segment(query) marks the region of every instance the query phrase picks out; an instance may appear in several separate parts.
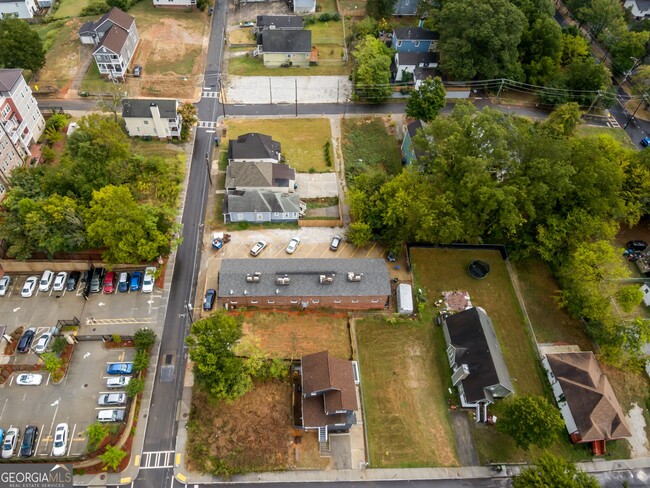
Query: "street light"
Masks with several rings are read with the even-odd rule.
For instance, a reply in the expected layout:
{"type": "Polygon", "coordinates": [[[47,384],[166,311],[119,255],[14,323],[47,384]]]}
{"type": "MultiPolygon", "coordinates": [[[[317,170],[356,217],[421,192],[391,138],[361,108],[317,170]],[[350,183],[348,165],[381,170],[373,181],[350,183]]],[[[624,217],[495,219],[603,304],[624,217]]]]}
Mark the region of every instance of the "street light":
{"type": "Polygon", "coordinates": [[[188,302],[185,302],[185,307],[190,323],[190,325],[193,325],[193,309],[192,305],[188,302]]]}

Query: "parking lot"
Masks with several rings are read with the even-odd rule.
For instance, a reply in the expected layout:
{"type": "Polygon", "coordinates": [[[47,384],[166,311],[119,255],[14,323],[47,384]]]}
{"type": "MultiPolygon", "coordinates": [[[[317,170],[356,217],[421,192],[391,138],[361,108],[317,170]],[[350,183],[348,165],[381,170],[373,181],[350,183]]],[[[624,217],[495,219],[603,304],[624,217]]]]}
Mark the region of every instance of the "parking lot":
{"type": "MultiPolygon", "coordinates": [[[[85,452],[86,440],[82,435],[87,426],[95,422],[98,410],[102,408],[97,406],[98,395],[108,392],[105,385],[107,377],[106,368],[109,363],[133,360],[133,350],[103,349],[101,341],[85,341],[77,343],[67,375],[61,384],[53,385],[47,372],[42,371],[43,381],[39,386],[21,386],[15,383],[19,373],[14,373],[2,387],[2,393],[0,403],[0,428],[18,427],[22,433],[27,425],[33,425],[40,429],[34,457],[49,457],[52,449],[53,433],[58,423],[69,423],[69,439],[66,456],[76,456],[85,452]]],[[[34,356],[32,353],[22,356],[34,356]]]]}

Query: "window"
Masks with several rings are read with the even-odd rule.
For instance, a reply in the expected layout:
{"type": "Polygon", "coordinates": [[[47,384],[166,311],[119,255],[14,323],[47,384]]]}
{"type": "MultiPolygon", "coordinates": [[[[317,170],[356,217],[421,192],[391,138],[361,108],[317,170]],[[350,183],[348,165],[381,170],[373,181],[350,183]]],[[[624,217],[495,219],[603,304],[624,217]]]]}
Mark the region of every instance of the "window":
{"type": "Polygon", "coordinates": [[[352,302],[351,303],[355,304],[359,303],[359,301],[357,298],[356,300],[354,299],[350,301],[352,302]]]}
{"type": "Polygon", "coordinates": [[[257,213],[256,216],[256,220],[258,221],[262,221],[264,217],[262,213],[257,213]]]}
{"type": "Polygon", "coordinates": [[[319,300],[317,299],[312,299],[312,303],[314,304],[318,304],[319,302],[319,300]]]}
{"type": "Polygon", "coordinates": [[[258,304],[258,300],[251,300],[250,303],[253,304],[258,304]]]}
{"type": "Polygon", "coordinates": [[[335,299],[334,302],[335,304],[339,304],[341,303],[341,299],[335,299]]]}
{"type": "Polygon", "coordinates": [[[274,304],[275,302],[275,300],[267,300],[267,303],[270,304],[274,304]]]}
{"type": "Polygon", "coordinates": [[[237,219],[240,220],[240,221],[244,219],[243,213],[238,213],[237,215],[237,219]]]}
{"type": "Polygon", "coordinates": [[[373,299],[372,298],[371,303],[377,303],[380,301],[377,299],[373,299]]]}
{"type": "Polygon", "coordinates": [[[235,305],[237,304],[237,301],[235,300],[230,300],[230,304],[235,305]]]}
{"type": "Polygon", "coordinates": [[[11,108],[9,104],[8,104],[3,108],[2,112],[2,116],[3,118],[7,116],[11,110],[11,108]]]}
{"type": "Polygon", "coordinates": [[[144,125],[148,125],[149,123],[149,121],[148,120],[144,120],[143,123],[144,125]]]}
{"type": "Polygon", "coordinates": [[[402,45],[402,41],[397,41],[397,47],[401,47],[402,45]]]}

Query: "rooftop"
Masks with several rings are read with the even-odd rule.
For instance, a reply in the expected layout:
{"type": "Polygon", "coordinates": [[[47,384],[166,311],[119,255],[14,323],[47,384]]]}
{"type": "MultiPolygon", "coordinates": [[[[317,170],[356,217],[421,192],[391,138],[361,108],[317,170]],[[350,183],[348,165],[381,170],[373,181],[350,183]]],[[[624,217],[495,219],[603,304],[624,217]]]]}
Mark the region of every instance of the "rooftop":
{"type": "Polygon", "coordinates": [[[258,15],[256,24],[259,29],[273,27],[277,28],[303,28],[303,20],[302,16],[294,15],[258,15]]]}
{"type": "Polygon", "coordinates": [[[241,160],[272,159],[278,161],[280,158],[281,146],[279,142],[272,140],[271,136],[257,133],[248,133],[239,136],[236,140],[230,140],[228,148],[228,160],[241,160]]]}
{"type": "Polygon", "coordinates": [[[7,92],[11,90],[20,79],[22,76],[22,69],[0,69],[0,92],[7,92]]]}
{"type": "Polygon", "coordinates": [[[422,27],[394,27],[394,33],[397,39],[402,40],[439,40],[439,33],[426,29],[422,27]]]}
{"type": "Polygon", "coordinates": [[[262,47],[264,53],[311,53],[312,43],[311,30],[265,30],[262,35],[262,47]]]}
{"type": "Polygon", "coordinates": [[[236,190],[227,192],[224,197],[223,212],[224,216],[232,213],[261,212],[296,213],[300,211],[299,204],[300,200],[298,194],[294,193],[282,193],[265,190],[236,190]]]}
{"type": "Polygon", "coordinates": [[[168,119],[175,119],[177,116],[178,101],[173,99],[122,99],[122,116],[126,118],[152,118],[151,109],[152,105],[158,106],[161,118],[168,119]]]}
{"type": "Polygon", "coordinates": [[[228,189],[234,189],[252,187],[288,188],[291,180],[295,180],[295,170],[283,163],[267,162],[237,161],[232,161],[228,166],[226,170],[226,180],[225,187],[228,189]]]}

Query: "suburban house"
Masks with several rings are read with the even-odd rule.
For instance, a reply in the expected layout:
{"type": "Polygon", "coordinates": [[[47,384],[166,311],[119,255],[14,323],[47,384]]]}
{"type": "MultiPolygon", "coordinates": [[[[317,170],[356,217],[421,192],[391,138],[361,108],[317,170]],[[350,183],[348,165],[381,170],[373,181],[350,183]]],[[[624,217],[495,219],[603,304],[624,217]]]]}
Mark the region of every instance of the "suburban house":
{"type": "Polygon", "coordinates": [[[316,10],[316,0],[289,0],[290,6],[293,2],[293,12],[299,14],[305,14],[314,13],[316,10]]]}
{"type": "Polygon", "coordinates": [[[431,52],[435,52],[439,36],[438,32],[431,31],[420,26],[421,27],[398,27],[394,28],[391,43],[391,48],[395,49],[398,53],[409,53],[418,52],[422,53],[431,52]]]}
{"type": "Polygon", "coordinates": [[[394,16],[415,16],[418,14],[419,0],[397,0],[394,7],[393,12],[394,16]]]}
{"type": "Polygon", "coordinates": [[[184,7],[188,8],[196,6],[196,0],[153,0],[153,7],[184,7]]]}
{"type": "Polygon", "coordinates": [[[272,190],[278,192],[293,192],[296,188],[296,180],[295,170],[285,163],[248,161],[249,162],[231,162],[226,169],[226,175],[225,186],[226,190],[272,190]]]}
{"type": "Polygon", "coordinates": [[[443,330],[447,347],[446,351],[448,360],[452,370],[452,382],[458,389],[462,407],[475,407],[477,422],[485,421],[487,417],[487,407],[494,402],[496,398],[503,398],[512,394],[514,390],[491,319],[482,308],[473,307],[446,317],[443,322],[443,330]]]}
{"type": "Polygon", "coordinates": [[[82,25],[78,32],[82,44],[94,45],[96,48],[93,53],[94,58],[101,75],[113,79],[123,79],[128,70],[139,42],[139,35],[134,18],[117,8],[113,8],[95,22],[88,22],[82,25]]]}
{"type": "Polygon", "coordinates": [[[128,134],[133,137],[156,137],[162,140],[169,139],[173,137],[180,137],[182,123],[182,119],[178,111],[179,104],[177,100],[169,99],[123,99],[122,104],[122,116],[125,121],[128,134]]]}
{"type": "Polygon", "coordinates": [[[570,352],[548,353],[542,360],[542,364],[547,373],[553,391],[572,443],[590,443],[593,454],[602,454],[606,452],[606,441],[630,437],[631,433],[620,405],[608,380],[601,370],[592,351],[570,352]]]}
{"type": "Polygon", "coordinates": [[[306,430],[318,430],[319,440],[322,444],[328,441],[328,434],[332,432],[347,432],[356,422],[356,411],[358,407],[354,366],[352,361],[346,360],[330,355],[328,351],[323,351],[301,357],[300,364],[293,370],[298,372],[300,376],[300,383],[294,382],[293,398],[294,410],[294,424],[306,430]]]}
{"type": "Polygon", "coordinates": [[[317,259],[264,259],[259,257],[255,259],[223,259],[218,277],[218,303],[225,308],[254,306],[262,308],[330,308],[352,310],[383,309],[388,306],[391,291],[389,271],[384,259],[317,259]]]}
{"type": "Polygon", "coordinates": [[[224,223],[239,222],[261,223],[266,222],[297,222],[300,214],[300,202],[299,195],[295,193],[284,193],[266,190],[237,190],[228,192],[224,195],[223,206],[224,223]]]}
{"type": "Polygon", "coordinates": [[[271,136],[257,133],[248,133],[238,136],[237,140],[230,140],[228,148],[228,159],[229,163],[236,162],[262,162],[279,163],[281,160],[281,146],[279,142],[272,140],[271,136]]]}
{"type": "Polygon", "coordinates": [[[416,134],[418,130],[422,128],[423,124],[421,120],[417,120],[410,123],[405,128],[403,141],[401,146],[402,158],[403,163],[408,165],[416,163],[417,159],[420,154],[415,148],[413,142],[413,138],[416,134]]]}
{"type": "Polygon", "coordinates": [[[624,8],[630,11],[631,14],[636,18],[642,18],[650,15],[650,2],[643,0],[624,0],[624,8]]]}
{"type": "Polygon", "coordinates": [[[288,67],[292,66],[301,67],[309,67],[312,48],[311,36],[312,32],[309,30],[276,30],[268,29],[257,35],[257,42],[258,46],[256,52],[263,55],[264,67],[288,67]]]}
{"type": "Polygon", "coordinates": [[[425,68],[433,72],[438,65],[439,59],[438,53],[430,52],[396,52],[391,67],[392,75],[395,82],[410,81],[415,79],[415,71],[419,68],[425,68]]]}
{"type": "Polygon", "coordinates": [[[35,13],[37,13],[39,8],[35,0],[0,0],[0,19],[12,17],[23,19],[30,19],[34,17],[35,13]]]}
{"type": "Polygon", "coordinates": [[[258,15],[255,27],[255,33],[259,33],[269,29],[274,30],[303,30],[303,17],[298,15],[258,15]]]}
{"type": "Polygon", "coordinates": [[[43,132],[45,125],[45,121],[30,88],[25,81],[21,69],[0,69],[0,197],[4,195],[10,173],[16,168],[23,165],[27,157],[31,155],[30,146],[37,141],[43,132]]]}

